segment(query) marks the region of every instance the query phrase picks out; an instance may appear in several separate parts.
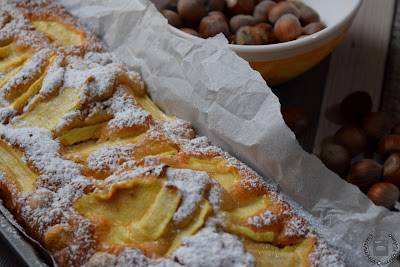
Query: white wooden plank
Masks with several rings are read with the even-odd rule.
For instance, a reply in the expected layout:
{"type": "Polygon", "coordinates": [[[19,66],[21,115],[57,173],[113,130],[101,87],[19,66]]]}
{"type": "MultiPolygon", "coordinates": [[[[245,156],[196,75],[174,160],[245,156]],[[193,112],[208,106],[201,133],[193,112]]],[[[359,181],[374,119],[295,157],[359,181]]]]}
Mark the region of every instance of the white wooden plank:
{"type": "Polygon", "coordinates": [[[383,89],[383,94],[382,98],[381,109],[388,114],[392,124],[400,122],[400,55],[400,4],[397,4],[394,18],[391,36],[391,43],[389,51],[389,55],[387,62],[385,73],[385,79],[383,89]]]}
{"type": "Polygon", "coordinates": [[[333,135],[340,126],[326,119],[325,112],[329,107],[339,103],[345,96],[354,91],[362,90],[370,93],[373,99],[373,109],[377,110],[381,96],[386,58],[390,37],[393,14],[395,6],[395,0],[364,0],[350,30],[332,54],[331,59],[328,76],[325,89],[314,147],[314,154],[320,153],[320,143],[325,136],[333,135]]]}

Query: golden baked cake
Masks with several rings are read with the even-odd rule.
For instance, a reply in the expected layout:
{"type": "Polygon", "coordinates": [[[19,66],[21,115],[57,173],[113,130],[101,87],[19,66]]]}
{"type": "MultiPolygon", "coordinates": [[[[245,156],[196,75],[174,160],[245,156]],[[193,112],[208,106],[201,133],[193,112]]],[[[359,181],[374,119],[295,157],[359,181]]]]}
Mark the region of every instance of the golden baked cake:
{"type": "Polygon", "coordinates": [[[281,196],[268,186],[264,180],[242,163],[212,145],[203,137],[196,137],[189,123],[166,115],[153,104],[145,92],[145,84],[138,73],[128,71],[114,56],[107,52],[100,41],[85,30],[60,4],[45,0],[3,1],[0,6],[0,195],[3,202],[26,232],[52,253],[60,266],[308,266],[344,266],[340,258],[290,206],[281,196]]]}

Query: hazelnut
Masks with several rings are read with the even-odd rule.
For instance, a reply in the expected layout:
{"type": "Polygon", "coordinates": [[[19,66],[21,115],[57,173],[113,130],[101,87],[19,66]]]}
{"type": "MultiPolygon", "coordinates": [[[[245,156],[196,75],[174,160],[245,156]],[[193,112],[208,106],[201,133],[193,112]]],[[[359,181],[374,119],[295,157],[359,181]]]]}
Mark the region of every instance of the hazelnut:
{"type": "Polygon", "coordinates": [[[358,160],[351,164],[347,177],[347,181],[359,187],[362,192],[367,192],[370,187],[374,184],[380,181],[382,174],[382,166],[374,160],[368,159],[362,159],[358,160]]]}
{"type": "Polygon", "coordinates": [[[322,144],[320,156],[321,160],[325,165],[327,168],[334,172],[338,174],[340,174],[344,172],[349,168],[351,159],[350,154],[346,149],[344,146],[330,142],[325,142],[327,143],[322,144]]]}
{"type": "Polygon", "coordinates": [[[397,123],[397,124],[393,126],[391,130],[391,134],[398,135],[400,135],[400,123],[397,123]]]}
{"type": "Polygon", "coordinates": [[[253,16],[260,22],[266,22],[268,19],[268,14],[270,10],[276,3],[273,1],[268,0],[264,0],[257,4],[254,9],[253,16]]]}
{"type": "Polygon", "coordinates": [[[289,0],[288,2],[292,3],[293,4],[299,9],[303,8],[303,7],[307,5],[302,1],[296,0],[289,0]]]}
{"type": "Polygon", "coordinates": [[[232,32],[237,32],[238,29],[244,26],[253,26],[258,23],[258,20],[254,17],[250,15],[244,15],[240,14],[240,15],[233,16],[230,20],[229,24],[232,32]]]}
{"type": "Polygon", "coordinates": [[[245,27],[241,27],[236,33],[236,36],[235,43],[239,45],[259,45],[263,44],[263,36],[261,30],[257,28],[248,26],[243,26],[245,27]]]}
{"type": "Polygon", "coordinates": [[[225,21],[228,22],[228,20],[224,13],[220,11],[213,11],[209,12],[207,16],[212,16],[216,15],[217,16],[222,16],[220,17],[224,18],[225,21]]]}
{"type": "Polygon", "coordinates": [[[229,27],[226,18],[220,15],[215,14],[213,15],[207,16],[202,19],[199,26],[199,31],[201,35],[205,38],[212,37],[218,34],[218,33],[222,33],[226,36],[230,35],[229,34],[229,27]]]}
{"type": "Polygon", "coordinates": [[[318,13],[312,8],[306,5],[304,5],[304,6],[300,8],[300,13],[299,20],[303,26],[307,25],[311,23],[319,22],[320,21],[320,17],[318,13]]]}
{"type": "Polygon", "coordinates": [[[228,37],[229,43],[231,44],[235,44],[236,34],[230,34],[228,37]]]}
{"type": "Polygon", "coordinates": [[[261,31],[264,43],[265,44],[271,44],[279,42],[274,33],[273,28],[270,24],[266,23],[260,23],[255,25],[254,26],[254,27],[259,28],[261,31]]]}
{"type": "Polygon", "coordinates": [[[326,28],[325,24],[324,24],[321,22],[314,22],[309,24],[302,29],[302,33],[305,35],[310,35],[320,31],[326,28]]]}
{"type": "Polygon", "coordinates": [[[180,30],[192,35],[202,38],[203,38],[203,37],[200,33],[195,30],[191,28],[181,28],[180,30]]]}
{"type": "Polygon", "coordinates": [[[353,125],[346,125],[342,127],[336,132],[335,137],[336,141],[346,147],[346,148],[350,153],[352,155],[356,155],[363,152],[367,149],[367,138],[364,133],[361,129],[353,125]]]}
{"type": "Polygon", "coordinates": [[[299,21],[298,20],[294,15],[290,14],[286,14],[281,17],[278,20],[275,25],[274,29],[274,33],[278,40],[282,42],[286,42],[294,40],[301,36],[302,32],[302,28],[299,21]]]}
{"type": "Polygon", "coordinates": [[[208,10],[211,11],[221,11],[221,13],[224,9],[225,5],[225,0],[208,0],[208,10]]]}
{"type": "Polygon", "coordinates": [[[183,21],[185,22],[187,26],[193,27],[197,27],[202,18],[206,15],[207,12],[206,7],[206,0],[179,0],[178,3],[177,7],[178,13],[183,21]]]}
{"type": "Polygon", "coordinates": [[[161,14],[167,19],[169,24],[177,28],[179,28],[183,27],[183,23],[178,13],[174,11],[166,9],[165,9],[161,11],[161,14]]]}
{"type": "Polygon", "coordinates": [[[377,183],[372,186],[368,191],[367,195],[375,205],[385,207],[389,209],[393,209],[396,203],[397,199],[399,199],[400,193],[398,188],[394,185],[390,183],[384,182],[380,182],[382,183],[377,183]]]}
{"type": "Polygon", "coordinates": [[[390,128],[390,124],[389,119],[385,113],[379,112],[371,112],[362,117],[360,121],[360,125],[367,137],[372,141],[376,141],[383,137],[384,135],[389,133],[390,128]]]}
{"type": "Polygon", "coordinates": [[[358,120],[363,116],[368,113],[371,112],[372,106],[372,100],[370,96],[367,92],[360,91],[356,91],[356,92],[350,94],[343,99],[340,105],[341,115],[342,113],[343,118],[348,119],[346,120],[353,121],[358,120]]]}
{"type": "Polygon", "coordinates": [[[284,120],[287,125],[295,134],[296,135],[300,135],[306,129],[309,124],[310,118],[309,120],[309,115],[307,111],[304,108],[295,106],[289,106],[282,108],[281,112],[284,120]]]}
{"type": "Polygon", "coordinates": [[[291,14],[295,16],[297,18],[299,18],[300,14],[300,12],[298,8],[296,6],[289,2],[287,2],[283,1],[285,2],[280,2],[273,6],[269,11],[268,18],[271,23],[274,24],[278,21],[279,18],[286,14],[291,14]]]}
{"type": "Polygon", "coordinates": [[[70,225],[66,224],[59,224],[52,227],[48,230],[46,232],[44,236],[44,241],[47,247],[52,249],[59,250],[65,248],[69,243],[72,236],[72,228],[70,225]]]}
{"type": "Polygon", "coordinates": [[[384,158],[385,158],[391,154],[393,153],[400,152],[400,135],[387,135],[383,137],[382,137],[380,141],[379,142],[379,154],[384,158]]]}
{"type": "Polygon", "coordinates": [[[155,6],[159,7],[160,10],[164,9],[175,10],[176,12],[177,1],[179,0],[169,0],[165,1],[159,1],[163,3],[159,3],[155,6]]]}
{"type": "Polygon", "coordinates": [[[231,15],[244,14],[251,14],[252,10],[253,12],[254,4],[254,0],[226,0],[227,8],[231,15]]]}
{"type": "Polygon", "coordinates": [[[385,182],[389,182],[395,185],[399,188],[400,188],[400,153],[394,153],[388,157],[384,163],[383,168],[383,178],[385,182]]]}

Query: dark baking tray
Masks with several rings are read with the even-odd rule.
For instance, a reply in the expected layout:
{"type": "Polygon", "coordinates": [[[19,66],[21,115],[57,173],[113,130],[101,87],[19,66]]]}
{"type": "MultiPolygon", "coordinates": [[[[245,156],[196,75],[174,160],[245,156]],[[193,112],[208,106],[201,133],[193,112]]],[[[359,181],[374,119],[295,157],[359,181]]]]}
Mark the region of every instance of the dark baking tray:
{"type": "Polygon", "coordinates": [[[21,227],[12,219],[12,215],[0,203],[0,266],[19,266],[23,267],[28,266],[28,267],[57,266],[54,260],[47,251],[42,248],[37,242],[28,237],[21,227]]]}

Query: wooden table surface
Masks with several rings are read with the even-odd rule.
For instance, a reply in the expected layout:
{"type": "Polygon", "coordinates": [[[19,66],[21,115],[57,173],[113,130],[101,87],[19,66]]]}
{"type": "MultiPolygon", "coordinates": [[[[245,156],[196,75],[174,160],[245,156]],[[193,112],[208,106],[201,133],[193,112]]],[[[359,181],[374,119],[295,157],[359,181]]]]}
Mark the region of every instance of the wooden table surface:
{"type": "MultiPolygon", "coordinates": [[[[332,135],[340,126],[327,119],[326,112],[332,106],[339,103],[343,97],[354,91],[362,90],[370,93],[373,98],[374,110],[382,110],[389,113],[393,122],[400,121],[400,5],[396,5],[396,0],[364,0],[361,9],[348,33],[331,55],[309,71],[298,77],[286,83],[272,88],[273,92],[278,96],[283,106],[296,105],[305,107],[311,115],[311,124],[303,135],[298,138],[301,145],[308,152],[318,154],[320,141],[327,135],[332,135]]],[[[26,266],[20,259],[18,255],[11,250],[6,239],[0,235],[0,266],[26,266]]]]}
{"type": "Polygon", "coordinates": [[[279,97],[282,106],[295,105],[304,107],[311,116],[311,123],[306,132],[297,138],[306,151],[318,155],[320,151],[320,144],[323,138],[333,134],[342,126],[329,119],[329,112],[347,95],[355,91],[367,91],[373,98],[373,111],[381,110],[389,113],[392,123],[400,122],[400,7],[395,0],[376,1],[372,0],[364,0],[360,9],[349,31],[330,56],[306,73],[286,83],[272,88],[273,92],[279,97]]]}

